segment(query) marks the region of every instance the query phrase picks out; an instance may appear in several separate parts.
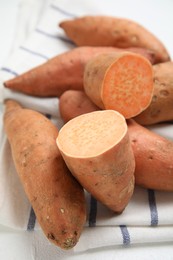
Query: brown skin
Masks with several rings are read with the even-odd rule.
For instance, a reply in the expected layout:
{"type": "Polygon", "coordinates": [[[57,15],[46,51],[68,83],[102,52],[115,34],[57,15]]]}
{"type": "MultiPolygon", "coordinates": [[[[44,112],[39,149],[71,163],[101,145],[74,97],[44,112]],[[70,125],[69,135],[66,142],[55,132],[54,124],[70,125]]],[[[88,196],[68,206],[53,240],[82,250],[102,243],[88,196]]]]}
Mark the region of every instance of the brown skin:
{"type": "Polygon", "coordinates": [[[164,138],[153,132],[138,124],[134,120],[130,119],[132,120],[128,120],[128,129],[131,142],[133,150],[135,157],[136,164],[135,173],[135,183],[138,185],[148,189],[152,189],[166,191],[173,191],[173,142],[164,138]]]}
{"type": "Polygon", "coordinates": [[[173,62],[166,62],[164,63],[158,64],[153,66],[154,74],[154,88],[153,97],[151,102],[148,108],[140,114],[134,118],[137,123],[144,125],[151,125],[156,123],[169,121],[173,120],[173,62]]]}
{"type": "Polygon", "coordinates": [[[87,95],[99,108],[104,109],[110,109],[115,110],[119,112],[126,118],[130,118],[135,116],[139,114],[148,107],[151,101],[153,93],[153,71],[151,63],[146,59],[140,55],[134,53],[124,52],[119,53],[114,53],[100,54],[93,58],[86,64],[84,74],[84,90],[87,95]]]}
{"type": "MultiPolygon", "coordinates": [[[[90,59],[98,54],[105,52],[107,53],[114,52],[121,52],[122,49],[111,47],[79,47],[59,55],[51,59],[45,63],[30,70],[14,78],[4,82],[4,87],[17,91],[22,92],[29,95],[43,97],[58,97],[65,91],[71,89],[79,90],[83,89],[83,80],[84,68],[86,64],[90,59]]],[[[139,48],[128,48],[127,51],[137,53],[145,57],[153,64],[155,63],[155,55],[152,51],[139,48]]]]}
{"type": "Polygon", "coordinates": [[[35,212],[37,219],[48,240],[63,249],[68,249],[74,247],[80,236],[86,220],[86,208],[83,188],[81,186],[71,174],[66,166],[64,161],[56,145],[56,139],[58,135],[58,131],[51,121],[39,113],[28,109],[23,109],[16,101],[9,100],[5,103],[4,126],[12,151],[12,155],[17,172],[27,196],[35,212]]]}
{"type": "Polygon", "coordinates": [[[140,47],[149,49],[154,51],[157,57],[157,63],[162,62],[169,61],[170,59],[169,55],[165,47],[160,40],[145,28],[139,24],[131,20],[120,18],[105,16],[86,16],[70,20],[62,21],[59,25],[65,32],[70,39],[78,46],[113,46],[121,48],[134,47],[140,47]]]}
{"type": "Polygon", "coordinates": [[[82,114],[91,112],[96,110],[100,110],[87,96],[84,91],[72,90],[68,90],[64,92],[59,99],[59,110],[62,118],[64,122],[65,123],[72,119],[73,118],[82,114]]]}
{"type": "Polygon", "coordinates": [[[121,213],[127,205],[133,193],[134,187],[134,174],[135,164],[134,155],[130,143],[125,120],[121,115],[115,118],[111,116],[118,113],[115,111],[106,110],[104,111],[98,111],[79,116],[71,120],[62,127],[57,138],[57,144],[67,165],[72,173],[86,190],[92,194],[96,199],[105,205],[110,209],[118,213],[121,213]]]}

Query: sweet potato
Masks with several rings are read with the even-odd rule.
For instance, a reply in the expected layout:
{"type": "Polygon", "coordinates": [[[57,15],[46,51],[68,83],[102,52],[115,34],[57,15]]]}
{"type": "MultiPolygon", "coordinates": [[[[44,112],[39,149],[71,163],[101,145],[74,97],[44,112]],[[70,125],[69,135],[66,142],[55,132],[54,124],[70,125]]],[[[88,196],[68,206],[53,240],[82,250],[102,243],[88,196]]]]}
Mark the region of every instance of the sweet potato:
{"type": "Polygon", "coordinates": [[[13,160],[18,174],[27,196],[28,197],[35,212],[38,221],[45,234],[50,241],[60,247],[66,249],[74,247],[79,238],[86,220],[86,208],[83,188],[81,186],[71,174],[65,164],[56,144],[56,140],[58,133],[58,131],[54,125],[46,117],[35,111],[27,109],[23,109],[19,104],[9,99],[6,103],[6,110],[4,116],[4,124],[6,133],[11,147],[13,160]]]}
{"type": "MultiPolygon", "coordinates": [[[[59,97],[65,90],[74,89],[79,90],[83,89],[83,77],[85,64],[93,57],[98,54],[105,52],[107,53],[112,52],[121,52],[122,49],[110,47],[79,47],[59,55],[51,59],[45,63],[30,70],[16,77],[4,82],[4,86],[10,89],[34,96],[46,97],[57,96],[59,97]]],[[[143,56],[147,58],[152,64],[155,63],[155,56],[152,51],[139,48],[127,48],[126,50],[130,52],[138,53],[143,56]]]]}
{"type": "Polygon", "coordinates": [[[97,111],[81,115],[71,120],[62,127],[57,138],[57,144],[62,155],[67,165],[72,173],[86,190],[90,192],[95,198],[107,206],[107,207],[116,212],[121,213],[127,205],[133,193],[134,187],[134,175],[135,161],[128,135],[126,122],[123,116],[117,112],[112,110],[105,110],[103,111],[97,111]]]}
{"type": "Polygon", "coordinates": [[[173,142],[164,138],[157,134],[138,124],[134,120],[130,119],[128,122],[128,129],[131,142],[135,158],[136,165],[135,170],[135,182],[136,184],[148,189],[152,189],[166,191],[173,191],[173,142]]]}
{"type": "Polygon", "coordinates": [[[83,17],[72,19],[74,20],[68,20],[62,21],[59,25],[65,32],[70,39],[78,46],[113,46],[121,48],[133,47],[141,47],[153,50],[157,57],[157,62],[163,62],[171,60],[165,47],[161,41],[155,36],[145,28],[136,22],[128,19],[120,18],[105,16],[83,16],[83,17]]]}
{"type": "Polygon", "coordinates": [[[73,118],[82,114],[88,113],[93,111],[100,110],[87,96],[84,91],[72,90],[68,90],[64,92],[59,99],[59,108],[60,114],[64,122],[65,123],[72,119],[73,118]]]}
{"type": "Polygon", "coordinates": [[[154,76],[154,90],[152,100],[150,104],[147,109],[133,119],[137,122],[143,125],[150,125],[161,122],[165,122],[168,121],[173,120],[173,62],[166,62],[164,63],[158,64],[153,66],[154,76]]]}
{"type": "Polygon", "coordinates": [[[86,64],[84,74],[84,89],[89,98],[99,107],[102,109],[111,109],[115,110],[119,112],[126,118],[130,118],[135,116],[139,114],[148,107],[151,101],[153,93],[153,71],[152,66],[147,59],[137,54],[124,52],[117,54],[118,53],[100,54],[93,58],[86,64]]]}

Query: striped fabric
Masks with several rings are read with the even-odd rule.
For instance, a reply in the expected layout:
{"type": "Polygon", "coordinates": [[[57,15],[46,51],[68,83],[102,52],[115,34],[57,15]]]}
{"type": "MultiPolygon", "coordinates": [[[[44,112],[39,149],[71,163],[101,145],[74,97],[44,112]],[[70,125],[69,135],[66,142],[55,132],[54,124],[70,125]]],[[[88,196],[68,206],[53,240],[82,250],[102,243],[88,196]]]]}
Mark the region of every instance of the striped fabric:
{"type": "MultiPolygon", "coordinates": [[[[84,251],[88,249],[117,245],[128,246],[132,244],[145,243],[157,243],[165,241],[173,241],[173,193],[167,193],[144,189],[136,186],[132,199],[122,214],[118,215],[111,211],[86,192],[87,209],[88,214],[86,224],[80,240],[74,250],[79,251],[84,251]]],[[[0,71],[0,75],[1,81],[12,78],[44,62],[57,55],[70,49],[74,48],[74,44],[66,37],[60,28],[58,28],[58,23],[63,20],[69,19],[90,13],[94,14],[103,13],[106,9],[106,14],[113,15],[114,5],[114,1],[109,1],[110,5],[108,6],[106,1],[102,1],[102,5],[98,7],[97,0],[90,0],[84,1],[74,0],[74,5],[67,6],[67,1],[63,0],[57,1],[49,1],[41,17],[42,17],[36,28],[28,38],[11,56],[3,66],[0,71]]],[[[37,232],[40,228],[33,209],[24,194],[20,184],[12,161],[10,148],[2,129],[0,157],[0,163],[1,167],[0,176],[1,181],[0,183],[1,197],[6,198],[6,202],[2,204],[0,198],[0,225],[6,226],[15,230],[19,230],[37,232]],[[11,189],[4,189],[8,185],[11,189]],[[18,203],[20,200],[20,208],[18,203]]],[[[62,124],[58,110],[58,99],[44,99],[34,98],[17,93],[13,93],[5,89],[1,85],[0,89],[3,99],[13,97],[27,107],[33,108],[43,113],[60,128],[62,124]]]]}

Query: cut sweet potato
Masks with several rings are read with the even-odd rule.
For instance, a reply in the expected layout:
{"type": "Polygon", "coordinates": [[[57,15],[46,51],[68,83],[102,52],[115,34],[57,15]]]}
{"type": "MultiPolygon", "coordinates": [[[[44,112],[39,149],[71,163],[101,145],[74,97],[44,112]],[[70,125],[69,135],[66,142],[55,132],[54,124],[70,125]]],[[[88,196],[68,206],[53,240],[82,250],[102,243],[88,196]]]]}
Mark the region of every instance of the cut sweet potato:
{"type": "Polygon", "coordinates": [[[146,59],[139,55],[131,53],[123,52],[125,53],[114,54],[116,53],[102,54],[98,55],[90,60],[87,64],[85,68],[84,77],[84,89],[86,93],[89,97],[96,105],[102,109],[112,109],[117,111],[121,113],[126,118],[130,118],[135,116],[139,114],[148,107],[151,101],[153,93],[153,70],[151,65],[146,59]]]}
{"type": "Polygon", "coordinates": [[[133,193],[134,187],[134,177],[135,161],[128,135],[126,122],[123,116],[117,112],[112,110],[105,110],[103,111],[96,111],[79,116],[71,120],[62,127],[57,138],[57,144],[62,155],[67,165],[72,173],[86,190],[90,192],[96,199],[100,201],[112,210],[121,213],[127,205],[133,193]]]}

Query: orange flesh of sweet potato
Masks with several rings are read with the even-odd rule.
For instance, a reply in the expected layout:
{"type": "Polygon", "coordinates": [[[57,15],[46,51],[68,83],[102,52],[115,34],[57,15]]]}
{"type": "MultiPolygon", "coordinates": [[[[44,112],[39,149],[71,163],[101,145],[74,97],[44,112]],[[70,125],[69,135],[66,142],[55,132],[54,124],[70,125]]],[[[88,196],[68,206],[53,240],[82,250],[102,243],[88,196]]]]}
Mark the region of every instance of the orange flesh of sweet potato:
{"type": "Polygon", "coordinates": [[[135,183],[138,185],[148,189],[152,189],[166,191],[173,191],[173,142],[164,138],[153,132],[140,125],[133,120],[128,120],[128,129],[131,142],[133,150],[135,157],[136,164],[135,171],[135,183]]]}
{"type": "Polygon", "coordinates": [[[108,109],[115,110],[121,113],[126,118],[130,118],[134,116],[139,114],[148,107],[151,101],[153,93],[153,72],[151,64],[146,59],[139,55],[125,52],[124,53],[116,54],[112,53],[108,54],[101,54],[94,58],[90,60],[87,64],[85,68],[84,77],[84,89],[86,93],[93,102],[99,107],[103,109],[108,109]]]}
{"type": "MultiPolygon", "coordinates": [[[[34,68],[14,78],[4,82],[4,87],[17,91],[22,92],[29,95],[36,96],[44,97],[55,96],[59,96],[65,91],[70,89],[74,89],[79,90],[83,89],[83,79],[84,69],[85,65],[90,58],[104,52],[108,53],[111,52],[120,52],[123,50],[118,48],[110,47],[79,47],[59,55],[49,60],[45,63],[34,68]]],[[[138,53],[147,58],[152,64],[155,63],[155,56],[152,51],[139,48],[128,48],[127,51],[131,52],[138,53]]]]}
{"type": "Polygon", "coordinates": [[[72,119],[73,118],[82,114],[91,112],[96,110],[100,110],[87,96],[84,92],[85,91],[73,90],[68,90],[64,92],[59,99],[59,108],[60,114],[64,122],[65,123],[72,119]]]}
{"type": "Polygon", "coordinates": [[[121,48],[134,47],[141,47],[149,49],[154,51],[157,57],[157,62],[164,62],[170,60],[169,55],[165,47],[161,41],[154,35],[145,28],[136,22],[128,19],[120,18],[105,16],[85,16],[70,20],[62,21],[59,25],[65,32],[70,39],[78,46],[113,46],[121,48]]]}
{"type": "Polygon", "coordinates": [[[22,108],[19,104],[9,99],[6,103],[6,108],[4,116],[4,124],[6,133],[11,146],[13,160],[18,174],[27,196],[31,203],[35,212],[38,221],[47,238],[53,243],[63,249],[66,249],[74,247],[80,236],[86,220],[86,208],[83,188],[81,186],[71,174],[66,166],[64,161],[57,147],[56,142],[58,131],[54,125],[44,116],[37,112],[22,108]]]}
{"type": "Polygon", "coordinates": [[[150,125],[161,122],[169,121],[173,120],[173,62],[167,62],[159,64],[153,66],[154,76],[154,90],[152,100],[150,104],[147,109],[135,117],[135,121],[143,125],[150,125]]]}
{"type": "Polygon", "coordinates": [[[72,173],[86,190],[90,192],[93,196],[115,212],[122,212],[128,203],[133,193],[134,185],[134,174],[135,162],[127,131],[127,125],[123,116],[117,112],[112,110],[106,110],[104,111],[96,111],[79,116],[71,120],[62,127],[57,138],[57,144],[62,155],[67,165],[72,173]]]}

